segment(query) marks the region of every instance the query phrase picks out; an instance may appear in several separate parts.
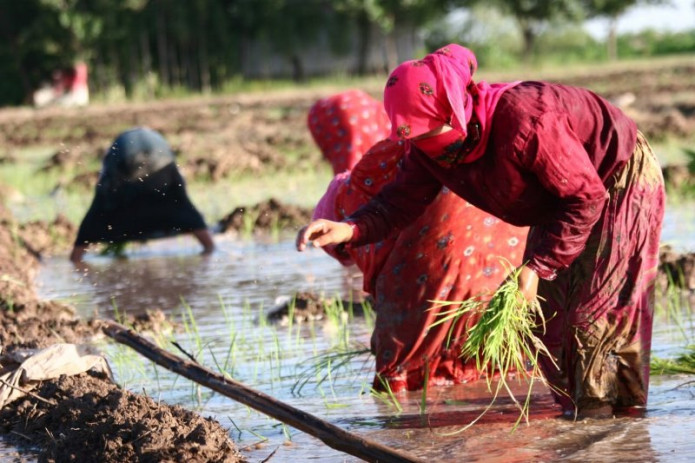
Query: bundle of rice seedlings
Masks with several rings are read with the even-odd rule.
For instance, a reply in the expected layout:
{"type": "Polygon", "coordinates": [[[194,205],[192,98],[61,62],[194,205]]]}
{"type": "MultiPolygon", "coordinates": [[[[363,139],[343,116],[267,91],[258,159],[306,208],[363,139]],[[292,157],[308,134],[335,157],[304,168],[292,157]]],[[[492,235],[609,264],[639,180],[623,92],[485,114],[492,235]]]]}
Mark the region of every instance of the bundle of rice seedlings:
{"type": "Polygon", "coordinates": [[[650,366],[652,374],[663,375],[686,374],[695,374],[695,345],[688,345],[686,348],[687,352],[682,354],[675,359],[662,359],[655,357],[652,358],[650,366]]]}
{"type": "Polygon", "coordinates": [[[504,389],[520,411],[520,415],[514,426],[514,430],[523,419],[528,423],[528,412],[532,389],[535,381],[541,381],[547,385],[541,373],[538,360],[540,355],[545,355],[552,359],[551,354],[541,341],[534,333],[545,328],[545,320],[538,300],[528,301],[521,293],[518,282],[519,270],[506,263],[510,275],[502,285],[490,296],[477,296],[464,301],[433,301],[437,307],[456,306],[442,313],[439,318],[432,326],[472,314],[482,313],[476,324],[468,330],[468,336],[462,347],[461,355],[467,359],[474,358],[480,371],[485,371],[489,390],[493,393],[492,401],[479,416],[464,428],[455,432],[461,432],[474,424],[491,408],[500,392],[504,389]],[[520,383],[523,379],[529,382],[528,392],[523,404],[516,399],[508,382],[508,375],[513,372],[520,383]],[[499,378],[493,391],[495,371],[499,378]]]}

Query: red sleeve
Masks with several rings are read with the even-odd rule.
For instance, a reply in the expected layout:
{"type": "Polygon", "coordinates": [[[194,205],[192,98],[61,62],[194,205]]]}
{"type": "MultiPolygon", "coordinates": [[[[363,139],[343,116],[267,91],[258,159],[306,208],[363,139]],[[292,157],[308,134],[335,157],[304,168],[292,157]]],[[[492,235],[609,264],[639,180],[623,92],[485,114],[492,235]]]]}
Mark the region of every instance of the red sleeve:
{"type": "Polygon", "coordinates": [[[608,197],[607,190],[597,172],[589,155],[571,128],[565,114],[547,113],[537,121],[534,132],[529,138],[523,151],[527,156],[528,166],[543,186],[559,200],[558,211],[550,222],[532,228],[529,239],[529,243],[524,260],[529,262],[528,266],[544,279],[553,279],[557,271],[568,267],[584,249],[592,228],[601,215],[603,207],[608,197]]]}
{"type": "Polygon", "coordinates": [[[359,245],[381,241],[389,236],[392,232],[405,227],[421,215],[429,204],[434,200],[441,189],[442,185],[418,159],[419,153],[410,153],[405,155],[394,181],[386,186],[368,203],[356,211],[345,220],[357,226],[357,232],[353,236],[352,243],[359,245]]]}

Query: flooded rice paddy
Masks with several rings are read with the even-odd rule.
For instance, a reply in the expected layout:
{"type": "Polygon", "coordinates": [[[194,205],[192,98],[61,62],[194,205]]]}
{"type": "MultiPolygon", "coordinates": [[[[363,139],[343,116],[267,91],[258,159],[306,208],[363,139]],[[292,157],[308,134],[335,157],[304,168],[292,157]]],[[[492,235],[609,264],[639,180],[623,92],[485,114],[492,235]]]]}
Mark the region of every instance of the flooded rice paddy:
{"type": "MultiPolygon", "coordinates": [[[[173,339],[204,365],[347,430],[412,453],[431,462],[472,461],[499,462],[542,461],[695,461],[695,376],[652,376],[648,409],[644,416],[574,422],[558,418],[559,412],[543,388],[535,390],[530,423],[510,432],[518,414],[508,401],[502,401],[469,430],[457,432],[483,410],[489,400],[484,382],[456,387],[430,389],[425,400],[420,392],[398,394],[397,401],[369,394],[374,363],[368,353],[356,354],[368,346],[371,329],[371,316],[328,315],[328,320],[311,323],[272,325],[262,316],[282,298],[303,290],[346,298],[362,285],[353,270],[343,268],[320,251],[296,252],[290,235],[272,243],[218,237],[218,252],[207,258],[199,257],[197,243],[185,236],[131,247],[125,260],[90,255],[86,271],[76,271],[64,256],[46,260],[37,281],[40,297],[70,301],[82,316],[136,314],[159,308],[179,323],[180,330],[160,335],[162,339],[173,339]],[[328,362],[330,352],[351,352],[328,362]]],[[[250,461],[303,461],[340,462],[357,460],[326,446],[319,440],[153,365],[130,349],[104,341],[103,347],[120,385],[167,402],[180,404],[221,421],[250,461]]],[[[695,341],[694,308],[682,307],[682,316],[661,316],[655,325],[653,353],[660,358],[674,358],[695,341]]],[[[680,250],[695,251],[695,207],[670,206],[662,239],[680,250]]]]}

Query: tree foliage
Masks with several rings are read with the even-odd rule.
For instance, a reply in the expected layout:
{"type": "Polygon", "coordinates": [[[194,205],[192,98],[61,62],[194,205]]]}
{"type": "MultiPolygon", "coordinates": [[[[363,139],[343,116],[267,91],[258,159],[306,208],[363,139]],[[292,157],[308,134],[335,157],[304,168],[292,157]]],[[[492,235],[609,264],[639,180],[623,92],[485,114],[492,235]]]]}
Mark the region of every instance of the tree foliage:
{"type": "Polygon", "coordinates": [[[604,18],[608,20],[608,28],[606,45],[608,58],[612,60],[617,59],[618,52],[617,45],[617,20],[631,8],[641,4],[644,5],[671,4],[670,0],[581,0],[581,3],[589,18],[604,18]]]}
{"type": "MultiPolygon", "coordinates": [[[[131,95],[151,97],[180,88],[205,92],[221,88],[228,82],[253,75],[292,77],[299,82],[306,77],[309,60],[317,61],[317,50],[322,56],[349,57],[349,72],[360,74],[391,69],[398,61],[412,57],[413,47],[403,50],[404,37],[422,36],[420,32],[434,25],[453,9],[494,8],[505,18],[512,18],[518,27],[521,40],[505,35],[507,42],[514,41],[514,50],[500,50],[500,40],[490,40],[479,45],[493,54],[509,57],[516,53],[520,41],[523,56],[530,57],[535,50],[538,38],[558,21],[576,21],[585,16],[617,17],[637,3],[662,3],[666,0],[0,0],[0,104],[21,104],[54,70],[72,65],[77,60],[86,61],[90,70],[90,92],[104,95],[113,88],[131,95]],[[375,49],[383,62],[375,64],[375,49]]],[[[434,31],[442,41],[448,34],[434,31]]]]}

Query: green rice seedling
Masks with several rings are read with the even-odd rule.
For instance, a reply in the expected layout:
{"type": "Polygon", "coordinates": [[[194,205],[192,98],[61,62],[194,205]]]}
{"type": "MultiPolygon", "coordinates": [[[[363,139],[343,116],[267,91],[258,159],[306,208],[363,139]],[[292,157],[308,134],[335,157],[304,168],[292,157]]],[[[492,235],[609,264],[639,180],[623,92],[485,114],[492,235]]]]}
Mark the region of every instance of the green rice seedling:
{"type": "Polygon", "coordinates": [[[425,377],[423,382],[423,386],[421,394],[421,398],[419,406],[420,410],[420,415],[423,416],[426,414],[427,406],[427,401],[426,403],[427,395],[429,378],[430,374],[429,365],[427,362],[425,365],[425,377]]]}
{"type": "Polygon", "coordinates": [[[332,409],[343,408],[347,407],[347,404],[337,402],[337,396],[334,389],[333,384],[332,369],[329,363],[327,370],[327,381],[330,389],[332,402],[329,402],[320,386],[317,386],[324,400],[324,404],[327,409],[332,409]]]}
{"type": "Polygon", "coordinates": [[[253,235],[255,229],[255,225],[257,217],[251,215],[247,209],[242,217],[243,222],[242,223],[242,230],[241,235],[246,239],[250,239],[253,235]]]}
{"type": "Polygon", "coordinates": [[[389,382],[379,375],[377,375],[378,380],[385,390],[379,391],[373,388],[371,390],[369,394],[385,403],[387,405],[395,409],[397,415],[403,412],[403,408],[395,394],[392,390],[390,386],[389,382]]]}
{"type": "Polygon", "coordinates": [[[376,315],[371,303],[369,300],[365,300],[362,302],[363,314],[364,320],[367,327],[370,332],[374,330],[375,325],[376,315]]]}
{"type": "Polygon", "coordinates": [[[126,254],[125,253],[128,243],[124,242],[119,243],[109,243],[104,245],[101,250],[99,254],[102,256],[111,256],[115,258],[125,258],[126,254]]]}
{"type": "Polygon", "coordinates": [[[203,350],[201,337],[196,320],[191,307],[182,297],[181,299],[182,305],[185,311],[182,316],[182,322],[184,326],[184,330],[188,336],[192,338],[195,344],[196,351],[193,355],[196,359],[203,350]]]}
{"type": "Polygon", "coordinates": [[[241,440],[241,437],[244,431],[248,432],[254,436],[259,439],[260,442],[264,442],[268,441],[268,438],[258,433],[252,429],[248,428],[249,429],[243,429],[238,426],[234,420],[234,419],[228,416],[228,418],[234,427],[235,427],[239,434],[238,435],[238,439],[236,440],[241,440]]]}
{"type": "MultiPolygon", "coordinates": [[[[320,387],[326,380],[331,382],[343,372],[349,370],[355,359],[363,357],[371,351],[365,346],[355,345],[352,349],[335,351],[316,355],[304,361],[297,365],[301,369],[296,375],[296,380],[291,389],[292,395],[300,395],[303,388],[315,378],[316,383],[315,387],[320,387]]],[[[366,365],[364,363],[360,370],[364,369],[366,365]]],[[[367,357],[366,363],[370,357],[367,357]]]]}
{"type": "Polygon", "coordinates": [[[324,310],[328,324],[336,329],[338,333],[336,345],[346,348],[350,343],[349,314],[345,309],[342,299],[338,296],[328,301],[324,302],[324,310]]]}
{"type": "Polygon", "coordinates": [[[493,395],[490,405],[474,420],[458,432],[465,430],[473,424],[490,409],[501,391],[505,390],[520,412],[519,417],[514,425],[513,430],[524,420],[528,423],[528,412],[533,384],[538,380],[547,384],[541,373],[538,359],[541,354],[553,359],[551,354],[535,334],[537,329],[545,329],[545,320],[538,301],[528,302],[519,290],[518,279],[519,269],[514,269],[507,261],[506,266],[511,274],[490,297],[479,296],[463,301],[433,301],[437,307],[454,305],[453,309],[443,312],[433,326],[471,314],[482,313],[477,323],[468,330],[468,336],[462,348],[461,356],[476,359],[477,368],[488,373],[486,377],[489,390],[493,395]],[[516,399],[507,381],[509,373],[515,373],[520,382],[525,379],[529,382],[528,392],[523,404],[516,399]],[[494,390],[492,386],[496,371],[499,377],[494,390]],[[531,364],[529,369],[526,364],[527,360],[531,364]]]}
{"type": "Polygon", "coordinates": [[[283,435],[285,436],[286,442],[292,442],[292,436],[289,428],[285,423],[281,423],[282,425],[283,435]]]}
{"type": "Polygon", "coordinates": [[[695,344],[686,346],[687,351],[674,359],[663,359],[652,357],[650,364],[650,369],[652,374],[661,375],[686,374],[695,374],[695,344]]]}
{"type": "MultiPolygon", "coordinates": [[[[114,320],[118,323],[124,325],[127,323],[125,317],[125,313],[121,313],[115,300],[115,297],[111,296],[111,304],[114,311],[114,320]]],[[[128,327],[131,328],[133,327],[128,327]]]]}
{"type": "MultiPolygon", "coordinates": [[[[664,319],[669,329],[676,328],[682,338],[689,342],[693,340],[693,333],[688,330],[687,325],[692,326],[693,311],[689,301],[684,291],[680,289],[683,285],[679,286],[675,284],[674,277],[669,271],[667,274],[668,281],[667,286],[664,291],[658,294],[655,310],[655,315],[664,319]]],[[[681,271],[680,279],[685,279],[681,271]]]]}
{"type": "Polygon", "coordinates": [[[270,235],[273,242],[280,242],[280,235],[283,228],[278,217],[275,216],[271,218],[270,231],[270,235]]]}

